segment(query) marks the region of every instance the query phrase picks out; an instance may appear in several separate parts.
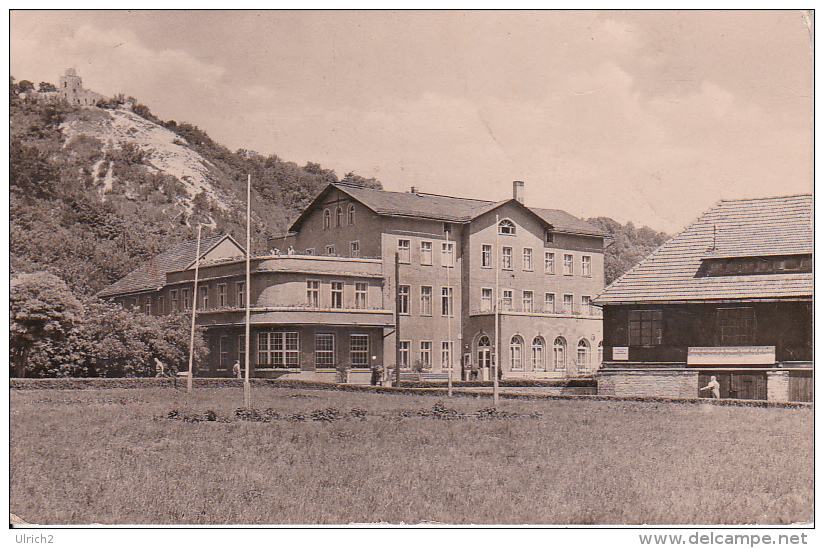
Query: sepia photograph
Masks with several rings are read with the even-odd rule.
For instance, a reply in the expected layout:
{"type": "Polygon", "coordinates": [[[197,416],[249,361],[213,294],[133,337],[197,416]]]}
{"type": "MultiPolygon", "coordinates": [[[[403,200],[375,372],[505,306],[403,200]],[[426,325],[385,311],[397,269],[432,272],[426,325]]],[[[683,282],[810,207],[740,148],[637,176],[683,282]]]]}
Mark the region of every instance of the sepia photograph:
{"type": "Polygon", "coordinates": [[[813,219],[814,10],[9,10],[9,354],[9,531],[16,544],[65,544],[90,528],[153,535],[181,528],[206,540],[274,528],[470,532],[540,531],[573,544],[577,535],[620,533],[627,545],[808,544],[814,533],[813,219]]]}

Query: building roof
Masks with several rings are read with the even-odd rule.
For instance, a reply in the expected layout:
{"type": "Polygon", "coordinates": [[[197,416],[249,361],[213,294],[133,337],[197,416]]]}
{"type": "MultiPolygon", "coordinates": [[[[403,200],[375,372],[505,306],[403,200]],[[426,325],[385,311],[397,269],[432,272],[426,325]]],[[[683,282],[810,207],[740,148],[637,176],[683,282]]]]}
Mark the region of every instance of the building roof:
{"type": "Polygon", "coordinates": [[[703,260],[717,258],[758,257],[811,254],[813,249],[812,236],[812,195],[798,195],[794,196],[738,200],[722,200],[683,231],[669,240],[649,256],[609,286],[593,301],[597,304],[624,304],[644,302],[788,298],[811,297],[813,288],[813,273],[792,273],[695,277],[703,260]]]}
{"type": "MultiPolygon", "coordinates": [[[[412,217],[447,222],[466,223],[489,211],[510,202],[517,202],[511,199],[497,202],[467,198],[454,197],[418,192],[394,192],[362,187],[344,183],[332,183],[323,190],[313,202],[290,227],[290,231],[297,232],[311,210],[316,206],[331,189],[335,188],[347,194],[379,215],[389,216],[412,217]]],[[[603,237],[608,236],[603,231],[563,211],[534,208],[527,208],[557,231],[603,237]]]]}
{"type": "MultiPolygon", "coordinates": [[[[187,268],[197,259],[197,240],[188,240],[175,245],[166,251],[160,254],[116,282],[99,292],[98,296],[104,297],[158,289],[166,283],[166,273],[187,268]]],[[[226,238],[232,238],[228,234],[201,238],[201,258],[226,238]]]]}

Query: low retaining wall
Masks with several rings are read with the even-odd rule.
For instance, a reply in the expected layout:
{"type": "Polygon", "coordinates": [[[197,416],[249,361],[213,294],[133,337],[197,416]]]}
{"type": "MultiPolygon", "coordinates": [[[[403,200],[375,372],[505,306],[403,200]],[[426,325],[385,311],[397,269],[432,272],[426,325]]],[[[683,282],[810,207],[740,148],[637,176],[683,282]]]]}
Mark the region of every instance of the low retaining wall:
{"type": "Polygon", "coordinates": [[[604,370],[598,374],[598,395],[625,397],[652,397],[674,399],[687,399],[696,398],[698,391],[698,371],[677,370],[669,369],[646,370],[604,370]]]}

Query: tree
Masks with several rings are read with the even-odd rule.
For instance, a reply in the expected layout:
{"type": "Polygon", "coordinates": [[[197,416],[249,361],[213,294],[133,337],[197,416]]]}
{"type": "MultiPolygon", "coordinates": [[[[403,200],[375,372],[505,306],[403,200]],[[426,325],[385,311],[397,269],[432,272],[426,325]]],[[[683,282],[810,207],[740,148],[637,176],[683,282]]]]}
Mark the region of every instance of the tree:
{"type": "Polygon", "coordinates": [[[39,93],[40,92],[56,92],[57,90],[56,86],[50,83],[46,82],[40,82],[38,86],[39,93]]]}
{"type": "Polygon", "coordinates": [[[34,346],[44,340],[62,340],[83,317],[83,305],[74,297],[66,283],[54,275],[44,272],[18,274],[10,281],[10,349],[15,376],[24,377],[29,353],[34,346]]]}
{"type": "Polygon", "coordinates": [[[34,85],[31,81],[25,80],[21,80],[17,85],[17,87],[20,93],[26,92],[30,90],[34,90],[34,85]]]}

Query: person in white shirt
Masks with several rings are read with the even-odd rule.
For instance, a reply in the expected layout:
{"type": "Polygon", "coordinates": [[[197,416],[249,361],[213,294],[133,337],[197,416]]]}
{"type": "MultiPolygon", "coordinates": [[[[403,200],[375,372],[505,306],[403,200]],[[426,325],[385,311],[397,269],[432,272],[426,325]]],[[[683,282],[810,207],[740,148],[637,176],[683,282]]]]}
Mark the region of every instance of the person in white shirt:
{"type": "Polygon", "coordinates": [[[701,391],[706,390],[711,390],[714,398],[719,399],[720,397],[720,385],[717,381],[715,376],[711,376],[710,381],[706,387],[700,388],[701,391]]]}

